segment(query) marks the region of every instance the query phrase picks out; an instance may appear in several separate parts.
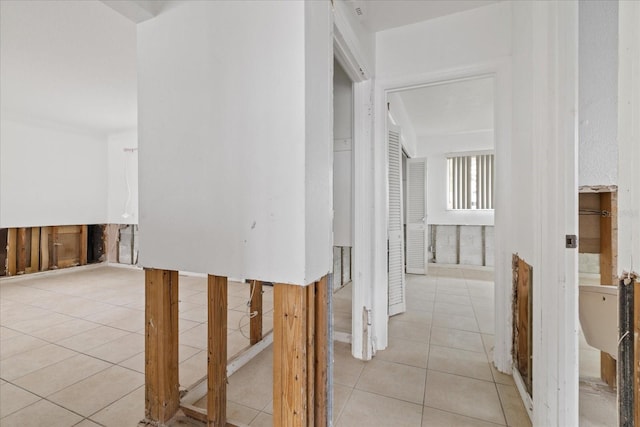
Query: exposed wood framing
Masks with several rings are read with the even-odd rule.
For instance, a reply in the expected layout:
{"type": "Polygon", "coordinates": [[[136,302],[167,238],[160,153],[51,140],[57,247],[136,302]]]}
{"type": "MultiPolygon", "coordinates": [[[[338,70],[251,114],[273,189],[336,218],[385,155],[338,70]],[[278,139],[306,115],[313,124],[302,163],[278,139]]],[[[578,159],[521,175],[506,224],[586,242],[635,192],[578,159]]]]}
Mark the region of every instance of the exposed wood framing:
{"type": "Polygon", "coordinates": [[[640,427],[640,281],[636,276],[634,287],[634,316],[633,320],[634,330],[634,386],[635,393],[634,400],[634,422],[636,427],[640,427]]]}
{"type": "Polygon", "coordinates": [[[49,269],[49,264],[50,260],[49,255],[49,236],[51,232],[50,227],[42,227],[41,230],[40,242],[41,252],[41,270],[45,271],[49,269]]]}
{"type": "Polygon", "coordinates": [[[18,228],[17,255],[17,271],[20,275],[20,273],[25,273],[27,266],[27,228],[18,228]]]}
{"type": "Polygon", "coordinates": [[[227,360],[227,277],[208,275],[208,381],[207,404],[207,426],[226,427],[226,390],[227,378],[226,374],[227,360]]]}
{"type": "Polygon", "coordinates": [[[306,287],[307,295],[307,335],[306,333],[307,346],[306,350],[307,354],[307,398],[306,402],[307,408],[307,426],[315,426],[315,371],[316,359],[315,336],[315,325],[316,283],[313,283],[306,287]]]}
{"type": "Polygon", "coordinates": [[[17,229],[13,228],[8,229],[7,244],[7,276],[13,276],[17,274],[17,229]]]}
{"type": "Polygon", "coordinates": [[[331,345],[328,338],[329,319],[328,314],[328,299],[331,293],[328,287],[328,280],[327,276],[319,281],[306,286],[274,284],[274,366],[273,381],[274,389],[273,424],[279,426],[328,426],[327,404],[329,395],[328,386],[328,345],[331,345]]]}
{"type": "Polygon", "coordinates": [[[250,344],[253,345],[262,340],[263,336],[263,304],[262,281],[252,280],[250,290],[251,294],[250,309],[251,316],[250,317],[250,344]]]}
{"type": "Polygon", "coordinates": [[[328,306],[331,295],[329,288],[328,277],[326,276],[316,283],[315,298],[315,381],[315,396],[314,400],[315,406],[315,426],[321,427],[328,426],[328,417],[327,404],[329,397],[328,367],[330,362],[329,357],[329,345],[333,345],[329,339],[329,326],[330,322],[328,306]]]}
{"type": "Polygon", "coordinates": [[[532,356],[533,352],[532,343],[532,321],[531,302],[532,290],[531,286],[532,282],[532,268],[515,253],[513,256],[513,300],[513,355],[515,367],[520,374],[529,395],[532,395],[532,356]]]}
{"type": "MultiPolygon", "coordinates": [[[[617,266],[617,194],[613,192],[602,192],[598,194],[600,198],[600,210],[605,213],[599,217],[600,223],[600,276],[602,285],[617,285],[618,281],[617,266]]],[[[615,387],[617,382],[616,377],[617,368],[615,359],[610,355],[601,351],[601,377],[610,387],[615,387]]]]}
{"type": "Polygon", "coordinates": [[[274,344],[273,397],[274,401],[273,412],[273,425],[283,427],[308,426],[308,388],[312,386],[313,379],[308,377],[307,336],[308,332],[309,294],[308,287],[276,283],[274,287],[274,344]]]}
{"type": "Polygon", "coordinates": [[[88,240],[88,226],[82,224],[80,234],[80,248],[79,261],[80,265],[86,265],[87,263],[88,240]]]}
{"type": "Polygon", "coordinates": [[[41,231],[39,227],[35,227],[31,229],[31,244],[30,267],[30,271],[35,272],[39,271],[40,267],[40,231],[41,231]]]}
{"type": "Polygon", "coordinates": [[[179,407],[178,344],[178,272],[174,271],[154,269],[145,269],[145,416],[148,421],[163,424],[170,420],[176,413],[179,407]]]}
{"type": "Polygon", "coordinates": [[[53,226],[51,229],[52,252],[51,255],[51,268],[58,268],[58,248],[60,245],[58,237],[59,227],[53,226]]]}
{"type": "Polygon", "coordinates": [[[638,298],[634,296],[635,290],[635,275],[623,275],[619,280],[619,284],[618,288],[619,292],[618,298],[619,316],[618,321],[619,331],[617,369],[618,387],[618,418],[620,427],[633,427],[636,411],[633,404],[636,400],[635,395],[639,393],[635,388],[636,374],[637,370],[635,352],[635,334],[634,315],[635,303],[638,298]]]}

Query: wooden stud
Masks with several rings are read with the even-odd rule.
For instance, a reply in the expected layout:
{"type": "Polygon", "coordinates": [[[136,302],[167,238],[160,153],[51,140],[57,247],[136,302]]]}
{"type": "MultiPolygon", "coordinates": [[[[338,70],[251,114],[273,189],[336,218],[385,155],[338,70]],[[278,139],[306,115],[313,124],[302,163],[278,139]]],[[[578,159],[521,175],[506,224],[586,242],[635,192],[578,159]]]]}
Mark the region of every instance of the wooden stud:
{"type": "Polygon", "coordinates": [[[80,246],[79,265],[87,265],[88,245],[88,226],[82,224],[80,234],[80,246]]]}
{"type": "Polygon", "coordinates": [[[49,270],[49,241],[50,227],[41,227],[40,239],[41,261],[40,269],[43,271],[49,270]]]}
{"type": "MultiPolygon", "coordinates": [[[[600,281],[601,285],[610,285],[617,286],[618,281],[617,266],[617,196],[615,192],[604,192],[594,195],[599,196],[600,208],[605,214],[600,216],[600,281]]],[[[617,383],[616,374],[617,372],[616,361],[612,356],[605,352],[601,352],[601,377],[610,387],[615,388],[617,383]]]]}
{"type": "Polygon", "coordinates": [[[330,294],[327,275],[319,281],[316,282],[315,299],[315,377],[314,385],[315,389],[314,403],[315,407],[314,411],[315,415],[315,426],[320,427],[328,426],[327,411],[328,407],[329,391],[328,373],[329,363],[329,345],[332,345],[329,339],[329,329],[330,321],[328,309],[330,294]]]}
{"type": "Polygon", "coordinates": [[[163,424],[170,420],[176,413],[179,407],[178,342],[178,272],[158,269],[145,269],[145,415],[147,420],[159,424],[163,424]]]}
{"type": "Polygon", "coordinates": [[[274,287],[274,360],[273,381],[274,385],[273,394],[274,401],[273,414],[273,425],[281,427],[297,427],[308,426],[308,403],[309,395],[307,390],[309,385],[307,349],[308,321],[308,290],[306,286],[301,286],[276,283],[274,287]]]}
{"type": "Polygon", "coordinates": [[[17,274],[17,228],[8,228],[7,245],[7,268],[6,272],[8,276],[13,276],[17,274]]]}
{"type": "Polygon", "coordinates": [[[24,273],[26,269],[27,265],[27,229],[23,227],[18,229],[17,252],[17,273],[24,273]]]}
{"type": "Polygon", "coordinates": [[[251,315],[250,320],[250,344],[254,345],[263,339],[263,308],[262,281],[254,280],[250,281],[251,288],[250,293],[251,291],[250,311],[251,315]]]}
{"type": "Polygon", "coordinates": [[[58,268],[58,246],[60,245],[58,236],[58,232],[60,227],[53,226],[52,228],[51,226],[51,239],[53,243],[52,245],[52,249],[51,260],[52,268],[58,268]]]}
{"type": "Polygon", "coordinates": [[[307,408],[307,426],[315,426],[315,418],[314,414],[315,406],[315,367],[316,363],[315,336],[315,303],[316,283],[312,283],[306,287],[307,293],[307,335],[306,334],[307,347],[306,351],[307,355],[307,400],[306,404],[307,408]]]}
{"type": "Polygon", "coordinates": [[[227,379],[226,375],[227,359],[227,281],[227,277],[208,275],[208,382],[207,405],[207,426],[226,427],[226,406],[227,402],[226,391],[227,379]]]}
{"type": "Polygon", "coordinates": [[[30,266],[32,272],[36,272],[40,270],[40,231],[41,231],[39,227],[33,227],[31,230],[31,247],[30,266]]]}
{"type": "Polygon", "coordinates": [[[634,425],[640,427],[640,281],[636,276],[634,287],[634,316],[633,320],[634,330],[634,382],[635,385],[634,390],[634,398],[634,425]]]}

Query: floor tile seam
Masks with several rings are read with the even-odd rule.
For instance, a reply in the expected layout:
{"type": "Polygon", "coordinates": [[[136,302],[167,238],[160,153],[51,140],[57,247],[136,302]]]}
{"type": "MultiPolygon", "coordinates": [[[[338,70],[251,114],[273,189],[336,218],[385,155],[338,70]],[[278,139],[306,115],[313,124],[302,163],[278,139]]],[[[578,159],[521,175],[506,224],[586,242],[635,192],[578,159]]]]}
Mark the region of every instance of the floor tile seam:
{"type": "MultiPolygon", "coordinates": [[[[481,378],[471,376],[449,371],[446,371],[434,368],[429,368],[431,371],[440,373],[445,374],[456,375],[454,376],[470,379],[479,380],[492,384],[496,383],[492,380],[488,380],[481,378]]],[[[492,374],[491,377],[493,378],[492,374]]]]}
{"type": "Polygon", "coordinates": [[[87,354],[80,352],[75,351],[76,354],[61,360],[38,369],[30,372],[20,377],[13,379],[16,381],[22,378],[35,373],[43,369],[49,368],[54,365],[67,361],[72,358],[81,355],[106,363],[110,365],[84,378],[79,380],[72,384],[70,384],[59,390],[55,391],[44,397],[45,398],[65,389],[82,381],[92,376],[102,372],[114,366],[118,366],[115,363],[101,359],[97,357],[87,354]]]}
{"type": "MultiPolygon", "coordinates": [[[[377,396],[401,402],[406,403],[417,406],[424,406],[420,403],[403,399],[386,395],[369,390],[362,389],[357,387],[357,385],[356,385],[353,390],[357,390],[357,391],[371,394],[377,396]]],[[[424,389],[422,393],[424,397],[424,389]]]]}
{"type": "Polygon", "coordinates": [[[2,419],[6,419],[9,416],[25,409],[43,400],[48,402],[65,410],[81,417],[82,418],[81,422],[87,417],[73,410],[53,401],[47,398],[58,392],[53,393],[48,396],[43,396],[27,389],[14,383],[7,381],[16,387],[36,396],[40,398],[38,400],[3,417],[2,419]]]}
{"type": "MultiPolygon", "coordinates": [[[[407,367],[424,370],[426,371],[427,368],[418,367],[413,365],[410,365],[405,363],[387,360],[386,359],[378,358],[377,360],[380,362],[391,364],[399,365],[402,366],[407,367]]],[[[367,366],[364,366],[366,367],[362,370],[366,369],[367,366]]]]}
{"type": "MultiPolygon", "coordinates": [[[[498,399],[500,403],[500,407],[502,412],[503,420],[504,418],[505,425],[508,425],[507,417],[506,416],[505,407],[503,403],[503,400],[498,387],[498,382],[497,384],[494,380],[494,386],[496,390],[497,396],[498,394],[498,399]]],[[[492,375],[493,377],[493,373],[492,371],[492,375]]]]}
{"type": "MultiPolygon", "coordinates": [[[[74,350],[72,350],[75,354],[72,355],[48,364],[40,367],[34,370],[30,371],[23,375],[19,377],[15,378],[12,380],[16,380],[23,377],[27,375],[29,375],[40,370],[51,366],[64,361],[76,356],[78,352],[74,350]]],[[[6,377],[2,377],[2,379],[8,382],[11,382],[6,377]]],[[[66,347],[58,346],[65,349],[66,350],[71,350],[66,348],[64,348],[66,347]]],[[[37,348],[41,350],[42,347],[37,348]]],[[[29,351],[36,350],[37,349],[33,349],[29,351]]],[[[48,344],[46,345],[50,345],[52,344],[48,344]]],[[[3,360],[7,360],[9,359],[5,359],[3,360]]],[[[12,358],[14,357],[13,355],[12,358]]]]}
{"type": "MultiPolygon", "coordinates": [[[[96,411],[90,415],[86,417],[89,418],[93,417],[103,410],[107,408],[117,402],[132,394],[141,388],[142,388],[146,387],[145,386],[144,384],[140,386],[135,388],[129,392],[121,396],[115,400],[96,411]]],[[[96,422],[92,418],[91,421],[96,422]]]]}
{"type": "Polygon", "coordinates": [[[451,349],[464,352],[476,354],[485,354],[487,362],[488,364],[489,357],[488,359],[488,355],[486,355],[486,351],[476,351],[464,349],[449,347],[438,344],[433,344],[429,347],[434,347],[446,349],[451,349]]]}
{"type": "Polygon", "coordinates": [[[491,421],[490,421],[465,414],[463,414],[446,409],[440,408],[425,404],[423,408],[428,408],[448,413],[454,415],[461,416],[475,420],[503,427],[508,427],[506,423],[504,424],[497,424],[491,421]]]}
{"type": "MultiPolygon", "coordinates": [[[[355,388],[353,387],[346,387],[349,388],[349,394],[345,402],[335,419],[335,424],[337,424],[341,417],[344,412],[345,409],[349,403],[353,394],[353,392],[355,388]]],[[[332,404],[332,408],[335,409],[335,406],[333,401],[332,404]]]]}
{"type": "MultiPolygon", "coordinates": [[[[22,333],[31,337],[42,340],[51,344],[55,344],[64,347],[57,343],[60,341],[75,337],[78,335],[89,332],[102,326],[108,326],[90,321],[86,322],[94,323],[96,326],[79,332],[53,341],[49,341],[48,339],[36,336],[31,334],[44,330],[45,329],[38,330],[29,334],[25,333],[22,333]]],[[[55,325],[51,326],[57,326],[62,324],[62,323],[55,325]]],[[[113,329],[119,329],[118,327],[113,329]]]]}
{"type": "MultiPolygon", "coordinates": [[[[425,370],[428,368],[420,366],[413,365],[406,363],[390,360],[379,357],[379,360],[389,363],[394,363],[398,365],[425,370]]],[[[429,355],[425,356],[428,357],[428,356],[429,355]]]]}
{"type": "Polygon", "coordinates": [[[481,333],[479,326],[477,330],[468,329],[464,329],[460,327],[447,327],[443,326],[435,325],[436,328],[453,330],[457,331],[466,332],[477,333],[481,333]]]}
{"type": "Polygon", "coordinates": [[[448,372],[435,369],[431,368],[428,368],[427,371],[437,372],[437,373],[455,376],[460,378],[469,379],[480,381],[484,383],[491,384],[495,385],[496,383],[492,380],[487,380],[481,379],[474,377],[467,376],[457,373],[448,372]]]}
{"type": "Polygon", "coordinates": [[[107,426],[94,420],[89,418],[90,417],[85,417],[85,418],[73,426],[75,427],[81,424],[82,422],[87,421],[91,422],[92,423],[96,424],[101,427],[107,427],[107,426]]]}
{"type": "MultiPolygon", "coordinates": [[[[456,347],[452,346],[448,346],[440,344],[431,344],[430,342],[430,346],[432,345],[440,347],[443,347],[455,350],[459,350],[472,352],[480,354],[484,353],[484,351],[479,351],[471,350],[468,348],[456,347]]],[[[469,332],[467,331],[462,331],[465,332],[469,332]]]]}

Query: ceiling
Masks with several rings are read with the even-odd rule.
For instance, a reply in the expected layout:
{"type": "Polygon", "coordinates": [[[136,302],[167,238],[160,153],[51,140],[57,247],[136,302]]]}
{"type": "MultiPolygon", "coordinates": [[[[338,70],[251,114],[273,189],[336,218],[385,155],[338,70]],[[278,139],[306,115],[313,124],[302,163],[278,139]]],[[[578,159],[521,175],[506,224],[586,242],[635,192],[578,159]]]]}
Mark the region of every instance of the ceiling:
{"type": "Polygon", "coordinates": [[[137,123],[136,28],[134,23],[97,0],[75,1],[15,1],[1,0],[0,5],[0,107],[3,116],[23,118],[44,123],[50,123],[103,134],[135,128],[137,123]]]}
{"type": "Polygon", "coordinates": [[[364,26],[371,31],[376,32],[392,28],[411,24],[492,4],[501,0],[346,0],[364,26]]]}
{"type": "MultiPolygon", "coordinates": [[[[15,117],[46,124],[54,124],[97,133],[108,134],[135,128],[137,124],[136,27],[134,22],[140,14],[150,16],[176,2],[141,0],[128,1],[68,0],[48,1],[1,0],[0,5],[0,110],[3,117],[15,117]]],[[[346,0],[352,6],[361,8],[363,24],[373,31],[404,25],[494,3],[496,0],[444,0],[407,1],[403,0],[382,0],[376,1],[346,0]]],[[[465,100],[477,106],[466,105],[470,114],[466,115],[467,127],[471,126],[472,117],[479,123],[487,118],[480,113],[482,88],[458,91],[445,85],[402,95],[408,110],[413,111],[419,124],[415,128],[425,132],[454,127],[453,120],[445,110],[437,110],[443,102],[434,100],[442,98],[458,111],[465,100]]]]}
{"type": "Polygon", "coordinates": [[[494,124],[493,111],[493,78],[476,79],[430,86],[398,92],[413,126],[417,137],[461,133],[493,129],[494,124]]]}

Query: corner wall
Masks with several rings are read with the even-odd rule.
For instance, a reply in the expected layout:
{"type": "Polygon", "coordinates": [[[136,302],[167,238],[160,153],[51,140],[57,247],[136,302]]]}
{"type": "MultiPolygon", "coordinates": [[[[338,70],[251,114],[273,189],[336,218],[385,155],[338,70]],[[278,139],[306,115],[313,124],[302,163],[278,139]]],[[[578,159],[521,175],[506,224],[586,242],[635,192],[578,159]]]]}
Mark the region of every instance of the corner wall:
{"type": "Polygon", "coordinates": [[[140,263],[146,267],[189,271],[294,284],[307,284],[325,275],[332,268],[331,199],[331,95],[332,47],[329,2],[264,2],[184,2],[138,25],[140,204],[140,263]]]}

